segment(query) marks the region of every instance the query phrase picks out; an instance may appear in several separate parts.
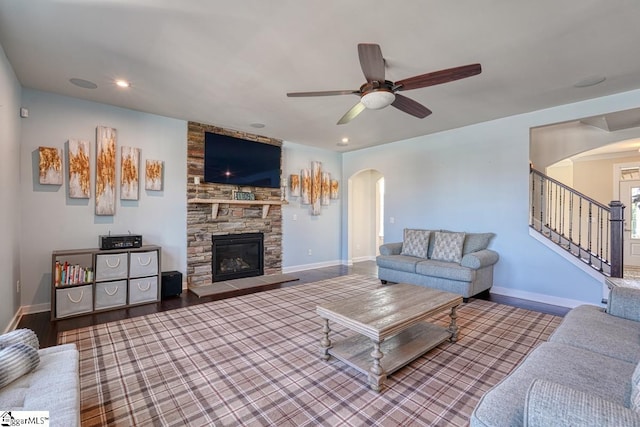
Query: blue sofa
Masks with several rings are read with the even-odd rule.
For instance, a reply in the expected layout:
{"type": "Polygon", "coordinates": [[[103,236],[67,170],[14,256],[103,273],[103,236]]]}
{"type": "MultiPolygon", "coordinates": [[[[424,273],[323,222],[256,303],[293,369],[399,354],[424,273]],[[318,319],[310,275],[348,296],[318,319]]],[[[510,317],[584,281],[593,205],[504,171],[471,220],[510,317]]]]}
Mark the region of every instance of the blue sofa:
{"type": "Polygon", "coordinates": [[[498,253],[488,248],[489,243],[495,235],[491,233],[455,233],[444,230],[405,229],[405,241],[383,244],[380,248],[380,254],[376,259],[378,270],[378,276],[382,283],[409,283],[460,294],[466,302],[470,297],[490,289],[493,284],[493,269],[499,258],[498,253]],[[458,248],[460,260],[442,260],[447,257],[434,257],[434,251],[436,247],[436,233],[457,234],[459,238],[463,240],[462,246],[458,248]],[[429,237],[424,237],[420,244],[425,246],[424,251],[412,251],[408,255],[405,251],[409,232],[425,233],[429,237]]]}
{"type": "Polygon", "coordinates": [[[640,426],[640,289],[616,287],[612,289],[609,296],[607,309],[589,305],[582,305],[571,310],[548,341],[539,345],[503,380],[484,394],[472,413],[470,423],[472,427],[569,425],[574,427],[585,426],[640,426]]]}

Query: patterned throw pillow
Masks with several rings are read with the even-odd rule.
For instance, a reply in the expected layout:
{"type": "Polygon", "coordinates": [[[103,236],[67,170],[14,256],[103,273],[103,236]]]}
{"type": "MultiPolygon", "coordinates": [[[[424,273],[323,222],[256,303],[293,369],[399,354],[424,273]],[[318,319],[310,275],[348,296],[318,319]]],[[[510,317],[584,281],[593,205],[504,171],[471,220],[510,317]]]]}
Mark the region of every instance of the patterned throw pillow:
{"type": "Polygon", "coordinates": [[[14,344],[22,343],[30,346],[37,350],[39,349],[39,343],[38,338],[34,331],[27,329],[17,329],[0,335],[0,350],[14,344]]]}
{"type": "Polygon", "coordinates": [[[462,253],[465,236],[465,232],[435,232],[435,239],[434,248],[431,259],[436,260],[460,263],[462,257],[462,253]]]}
{"type": "Polygon", "coordinates": [[[430,230],[406,229],[404,231],[404,239],[401,254],[423,258],[427,258],[428,245],[431,232],[430,230]]]}
{"type": "Polygon", "coordinates": [[[20,343],[18,344],[13,344],[1,350],[0,351],[0,388],[5,386],[36,368],[40,361],[39,354],[37,350],[28,344],[20,343]]]}

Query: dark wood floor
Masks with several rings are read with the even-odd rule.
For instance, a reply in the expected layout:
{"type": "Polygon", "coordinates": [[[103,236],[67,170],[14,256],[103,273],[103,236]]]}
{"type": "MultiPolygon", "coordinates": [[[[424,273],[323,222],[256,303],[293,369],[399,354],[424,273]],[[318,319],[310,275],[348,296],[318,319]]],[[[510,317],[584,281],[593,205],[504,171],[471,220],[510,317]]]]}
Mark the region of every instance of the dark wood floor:
{"type": "MultiPolygon", "coordinates": [[[[24,315],[19,322],[18,328],[29,328],[36,332],[40,342],[41,348],[56,345],[58,333],[64,331],[139,316],[145,315],[208,302],[224,298],[281,287],[298,286],[322,280],[350,274],[360,274],[377,276],[377,268],[374,261],[365,261],[349,266],[336,266],[293,273],[300,280],[279,285],[269,285],[249,290],[240,290],[221,295],[200,298],[191,292],[185,291],[179,296],[171,297],[154,304],[147,304],[133,307],[55,321],[50,321],[50,312],[46,312],[24,315]]],[[[482,293],[478,298],[559,316],[564,316],[568,310],[564,307],[554,306],[531,301],[487,293],[482,293]]]]}

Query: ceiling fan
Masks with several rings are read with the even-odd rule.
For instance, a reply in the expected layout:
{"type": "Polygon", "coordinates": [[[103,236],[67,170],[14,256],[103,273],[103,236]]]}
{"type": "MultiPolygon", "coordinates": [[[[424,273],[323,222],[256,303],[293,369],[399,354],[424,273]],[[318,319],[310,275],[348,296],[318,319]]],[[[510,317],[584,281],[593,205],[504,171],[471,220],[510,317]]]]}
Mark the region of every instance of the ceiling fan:
{"type": "Polygon", "coordinates": [[[346,90],[286,93],[288,97],[330,96],[337,95],[357,95],[361,97],[360,101],[344,114],[337,124],[345,124],[351,121],[366,109],[381,109],[390,105],[402,111],[418,118],[423,118],[432,113],[426,106],[396,92],[431,86],[449,82],[479,74],[481,70],[481,64],[472,64],[428,73],[393,82],[385,79],[385,63],[379,44],[358,44],[358,52],[361,68],[367,81],[357,90],[346,90]]]}

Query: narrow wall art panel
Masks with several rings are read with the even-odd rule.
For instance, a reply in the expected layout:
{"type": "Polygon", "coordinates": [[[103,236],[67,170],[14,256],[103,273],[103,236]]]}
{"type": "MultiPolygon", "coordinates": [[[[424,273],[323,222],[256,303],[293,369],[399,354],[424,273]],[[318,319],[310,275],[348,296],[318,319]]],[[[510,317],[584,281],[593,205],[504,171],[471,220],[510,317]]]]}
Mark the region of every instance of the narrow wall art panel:
{"type": "Polygon", "coordinates": [[[90,142],[85,140],[69,139],[68,144],[69,185],[69,198],[89,199],[90,195],[90,142]]]}
{"type": "Polygon", "coordinates": [[[96,169],[96,215],[115,215],[116,193],[116,152],[117,136],[116,129],[107,127],[97,126],[96,169]]]}
{"type": "Polygon", "coordinates": [[[63,183],[62,178],[63,174],[62,165],[62,149],[51,147],[39,147],[39,184],[56,185],[60,185],[63,183]]]}
{"type": "Polygon", "coordinates": [[[330,198],[333,199],[338,199],[339,197],[339,184],[337,180],[331,180],[330,187],[330,198]]]}
{"type": "Polygon", "coordinates": [[[152,191],[161,191],[163,188],[163,161],[159,160],[146,160],[145,175],[145,189],[152,191]]]}
{"type": "Polygon", "coordinates": [[[290,175],[290,195],[294,197],[299,197],[300,195],[301,190],[300,181],[300,175],[295,174],[291,174],[293,175],[290,175]]]}
{"type": "Polygon", "coordinates": [[[326,206],[330,204],[330,185],[331,181],[330,174],[326,172],[322,172],[321,193],[321,205],[326,206]]]}
{"type": "Polygon", "coordinates": [[[322,184],[322,169],[321,162],[317,161],[312,161],[311,164],[311,213],[315,216],[320,215],[321,211],[321,200],[320,200],[322,184]]]}
{"type": "Polygon", "coordinates": [[[121,179],[120,196],[121,200],[139,200],[139,176],[140,154],[140,149],[132,147],[121,147],[121,179]]]}
{"type": "Polygon", "coordinates": [[[311,203],[311,173],[310,169],[301,169],[301,204],[307,205],[311,203]]]}

